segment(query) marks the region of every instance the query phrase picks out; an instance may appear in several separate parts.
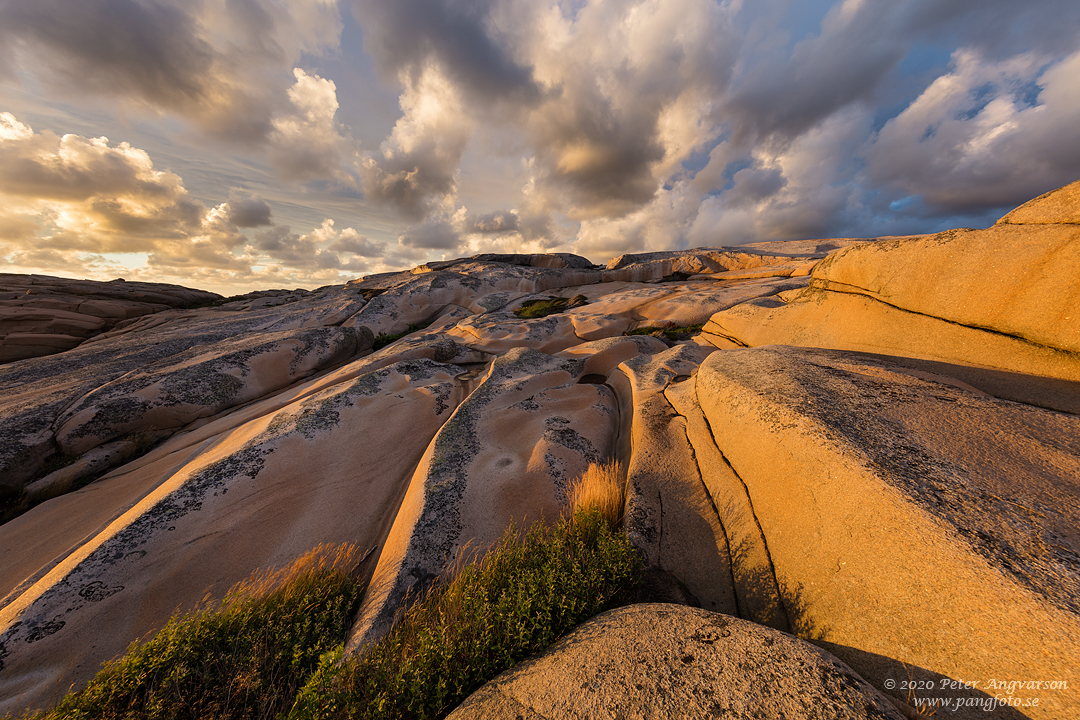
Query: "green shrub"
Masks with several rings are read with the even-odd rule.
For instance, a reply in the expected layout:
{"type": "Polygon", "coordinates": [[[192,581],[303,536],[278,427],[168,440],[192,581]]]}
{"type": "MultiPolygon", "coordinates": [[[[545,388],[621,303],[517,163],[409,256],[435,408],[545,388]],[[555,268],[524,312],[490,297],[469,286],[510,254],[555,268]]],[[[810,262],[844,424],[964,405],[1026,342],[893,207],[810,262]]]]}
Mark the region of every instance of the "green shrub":
{"type": "Polygon", "coordinates": [[[272,718],[290,709],[298,692],[317,666],[320,656],[341,643],[359,603],[360,588],[348,571],[354,563],[355,549],[319,547],[283,571],[259,574],[232,590],[217,608],[173,617],[150,641],[141,646],[133,645],[123,657],[106,665],[82,692],[66,695],[56,709],[44,716],[49,719],[117,719],[124,718],[181,719],[272,718]]]}
{"type": "Polygon", "coordinates": [[[372,348],[374,350],[378,350],[412,333],[430,326],[431,322],[419,323],[410,324],[407,330],[400,333],[390,335],[381,333],[374,338],[374,342],[372,348]]]}
{"type": "Polygon", "coordinates": [[[649,335],[670,341],[676,341],[685,340],[699,333],[705,324],[698,324],[687,326],[676,326],[672,321],[661,327],[653,326],[641,327],[624,333],[624,335],[630,336],[637,335],[649,335]]]}
{"type": "Polygon", "coordinates": [[[533,319],[545,317],[551,314],[560,313],[568,309],[588,304],[587,298],[583,295],[577,295],[572,298],[565,298],[550,296],[545,299],[533,299],[524,301],[514,313],[517,317],[525,319],[533,319]]]}
{"type": "Polygon", "coordinates": [[[495,550],[476,563],[463,567],[453,580],[434,589],[407,610],[386,638],[342,662],[340,649],[325,656],[288,717],[292,720],[343,718],[431,718],[444,716],[478,687],[521,660],[545,648],[581,622],[605,609],[627,602],[640,572],[639,559],[624,535],[611,529],[597,510],[581,511],[549,530],[537,524],[522,538],[510,527],[495,550]]]}
{"type": "Polygon", "coordinates": [[[596,508],[583,509],[549,529],[537,523],[524,536],[511,526],[495,549],[478,562],[461,567],[449,582],[438,584],[405,612],[385,639],[342,662],[342,644],[358,605],[361,588],[350,572],[355,563],[354,548],[319,548],[284,571],[260,574],[232,590],[219,606],[175,617],[145,645],[134,644],[122,658],[107,664],[82,692],[67,695],[47,720],[282,718],[292,708],[289,718],[424,718],[444,716],[475,689],[524,658],[543,649],[583,621],[605,609],[629,602],[640,573],[640,560],[624,535],[612,528],[596,508]]]}

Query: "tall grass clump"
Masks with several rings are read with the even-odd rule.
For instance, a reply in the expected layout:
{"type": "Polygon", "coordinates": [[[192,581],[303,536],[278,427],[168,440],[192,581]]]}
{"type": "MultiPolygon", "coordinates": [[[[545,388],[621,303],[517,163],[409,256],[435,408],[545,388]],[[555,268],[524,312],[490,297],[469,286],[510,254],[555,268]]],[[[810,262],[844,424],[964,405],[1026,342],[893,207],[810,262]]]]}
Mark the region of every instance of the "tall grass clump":
{"type": "Polygon", "coordinates": [[[53,711],[44,716],[47,720],[144,718],[157,720],[273,718],[291,709],[297,693],[317,667],[320,657],[341,643],[358,606],[361,588],[351,573],[356,564],[355,546],[319,546],[284,570],[262,572],[233,588],[219,605],[174,617],[144,645],[133,644],[122,658],[107,664],[83,691],[67,695],[53,711]]]}
{"type": "Polygon", "coordinates": [[[623,518],[625,503],[625,474],[621,464],[615,460],[604,464],[590,464],[586,471],[572,484],[569,493],[571,510],[575,512],[582,510],[595,509],[607,522],[610,528],[614,530],[620,526],[623,518]]]}
{"type": "Polygon", "coordinates": [[[441,718],[488,680],[530,655],[543,650],[575,626],[603,610],[628,602],[640,572],[640,560],[624,535],[616,530],[596,508],[585,508],[549,529],[537,523],[523,536],[511,526],[497,546],[480,561],[462,567],[448,583],[437,585],[406,611],[384,639],[343,660],[341,649],[327,655],[297,700],[289,720],[356,718],[441,718]]]}

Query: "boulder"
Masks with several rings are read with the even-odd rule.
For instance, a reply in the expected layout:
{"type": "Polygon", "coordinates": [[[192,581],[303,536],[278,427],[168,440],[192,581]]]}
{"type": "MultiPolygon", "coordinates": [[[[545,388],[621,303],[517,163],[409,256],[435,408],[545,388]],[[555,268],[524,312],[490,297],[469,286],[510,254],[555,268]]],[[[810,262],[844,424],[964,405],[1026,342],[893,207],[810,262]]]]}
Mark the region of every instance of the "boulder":
{"type": "MultiPolygon", "coordinates": [[[[830,649],[876,687],[896,690],[907,676],[940,690],[946,680],[985,683],[978,687],[935,694],[973,703],[955,709],[955,718],[985,717],[979,701],[995,695],[987,680],[1050,681],[1070,678],[1080,653],[1080,455],[1080,417],[998,399],[950,377],[912,371],[903,362],[836,351],[772,346],[713,353],[699,366],[696,391],[718,448],[746,490],[765,542],[792,631],[830,649]]],[[[1060,718],[1080,715],[1080,689],[1026,690],[1016,695],[1030,718],[1060,718]]]]}
{"type": "Polygon", "coordinates": [[[875,720],[901,720],[905,717],[888,700],[834,655],[785,633],[722,614],[675,605],[639,604],[604,613],[577,628],[548,650],[515,666],[476,691],[448,716],[448,720],[529,720],[614,717],[629,720],[721,717],[735,720],[788,717],[875,720]]]}

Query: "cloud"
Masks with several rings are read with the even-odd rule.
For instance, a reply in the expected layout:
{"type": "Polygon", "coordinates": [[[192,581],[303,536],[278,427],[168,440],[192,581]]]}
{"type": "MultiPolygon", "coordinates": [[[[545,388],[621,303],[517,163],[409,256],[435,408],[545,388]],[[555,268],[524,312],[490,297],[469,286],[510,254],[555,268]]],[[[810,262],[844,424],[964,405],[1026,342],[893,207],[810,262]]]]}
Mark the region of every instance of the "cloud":
{"type": "Polygon", "coordinates": [[[337,45],[342,25],[334,0],[258,2],[251,0],[210,0],[198,3],[169,0],[38,0],[0,4],[0,57],[7,57],[10,77],[16,68],[43,80],[55,89],[73,95],[111,97],[123,106],[177,114],[213,137],[254,145],[264,141],[273,128],[271,119],[281,104],[292,68],[303,52],[317,52],[337,45]]]}
{"type": "Polygon", "coordinates": [[[406,219],[419,220],[435,210],[452,207],[457,185],[457,170],[473,127],[457,88],[436,66],[428,65],[415,77],[404,72],[402,78],[406,86],[399,101],[404,114],[395,125],[389,138],[383,143],[381,156],[367,158],[360,171],[366,196],[372,200],[393,207],[406,219]]]}
{"type": "Polygon", "coordinates": [[[937,78],[915,101],[884,125],[866,149],[868,178],[875,184],[889,188],[901,197],[917,196],[938,214],[971,212],[990,207],[1016,206],[1045,190],[1076,180],[1080,166],[1080,93],[1076,80],[1080,75],[1080,51],[1044,69],[1045,59],[1030,52],[997,62],[988,61],[975,52],[964,50],[954,53],[951,71],[937,78]]]}
{"type": "Polygon", "coordinates": [[[225,207],[225,215],[228,222],[240,228],[251,228],[272,225],[272,210],[269,204],[262,199],[245,193],[234,192],[230,195],[230,199],[225,207]]]}
{"type": "MultiPolygon", "coordinates": [[[[344,267],[338,253],[348,253],[365,258],[378,258],[385,254],[385,248],[360,235],[351,227],[337,231],[333,219],[325,219],[319,227],[304,235],[293,233],[289,226],[276,226],[256,234],[253,241],[253,247],[270,258],[290,268],[313,270],[344,267]]],[[[351,266],[367,265],[353,260],[351,266]]]]}
{"type": "Polygon", "coordinates": [[[296,82],[287,92],[292,106],[290,111],[272,118],[273,129],[269,137],[269,159],[282,178],[299,181],[318,179],[332,179],[343,181],[348,185],[355,185],[355,181],[342,161],[354,154],[350,150],[350,140],[344,136],[334,118],[339,106],[334,82],[315,75],[309,75],[299,67],[293,71],[296,82]]]}
{"type": "Polygon", "coordinates": [[[53,231],[42,238],[43,246],[58,249],[78,249],[93,252],[129,252],[141,250],[146,238],[177,238],[200,231],[204,207],[189,198],[180,178],[172,173],[155,169],[148,153],[124,143],[111,147],[106,137],[88,138],[70,134],[61,137],[49,132],[38,134],[6,112],[0,115],[0,195],[6,199],[0,214],[10,222],[15,218],[38,218],[38,224],[53,231]]]}
{"type": "MultiPolygon", "coordinates": [[[[354,14],[365,30],[365,42],[387,76],[398,77],[403,73],[409,78],[407,84],[415,84],[426,69],[432,66],[440,67],[471,103],[526,103],[534,101],[541,94],[529,65],[519,61],[513,48],[491,24],[499,9],[495,0],[474,0],[465,3],[452,0],[354,0],[354,14]]],[[[515,13],[514,22],[521,20],[515,13]]]]}
{"type": "Polygon", "coordinates": [[[440,219],[436,219],[409,228],[399,238],[399,244],[407,248],[430,249],[452,249],[458,246],[460,239],[458,234],[450,222],[440,219]]]}
{"type": "Polygon", "coordinates": [[[467,218],[463,228],[466,233],[497,234],[517,233],[521,227],[520,219],[514,211],[501,210],[479,215],[474,215],[467,218]]]}
{"type": "MultiPolygon", "coordinates": [[[[70,272],[83,267],[83,274],[119,273],[144,280],[196,282],[202,278],[206,287],[220,287],[227,282],[257,286],[261,279],[290,277],[329,282],[348,279],[337,272],[343,265],[338,251],[366,258],[379,256],[382,249],[350,228],[338,231],[330,218],[307,234],[294,234],[288,226],[274,226],[271,207],[264,199],[234,190],[228,201],[209,208],[190,197],[179,175],[156,169],[148,153],[126,143],[110,144],[107,138],[87,138],[71,134],[38,133],[9,113],[0,113],[0,262],[24,272],[33,269],[70,272]],[[144,256],[146,266],[134,269],[119,264],[115,255],[144,256]],[[266,228],[249,237],[242,229],[266,228]]],[[[354,257],[347,266],[362,269],[364,262],[354,257]]]]}
{"type": "Polygon", "coordinates": [[[247,265],[249,276],[309,277],[494,249],[570,250],[601,260],[619,252],[829,235],[928,231],[944,224],[978,224],[1011,205],[1080,177],[1080,100],[1074,79],[1080,72],[1080,4],[1069,0],[1017,3],[1013,0],[818,0],[814,2],[701,0],[355,0],[350,5],[383,81],[399,89],[397,118],[364,114],[365,153],[350,136],[366,57],[348,78],[338,72],[360,53],[331,53],[344,27],[333,0],[43,0],[0,5],[0,60],[14,80],[25,77],[118,100],[119,106],[179,117],[214,137],[238,139],[264,156],[282,178],[351,195],[375,221],[363,229],[379,241],[325,223],[306,234],[277,225],[265,200],[238,195],[212,208],[190,198],[177,174],[155,169],[144,151],[100,139],[33,133],[17,121],[0,119],[7,175],[0,178],[0,230],[12,243],[33,236],[43,249],[88,254],[143,250],[157,263],[184,264],[186,242],[219,267],[247,265]]]}
{"type": "Polygon", "coordinates": [[[334,252],[351,254],[366,258],[379,258],[385,254],[386,248],[381,244],[372,241],[360,234],[354,228],[345,228],[328,248],[334,252]]]}

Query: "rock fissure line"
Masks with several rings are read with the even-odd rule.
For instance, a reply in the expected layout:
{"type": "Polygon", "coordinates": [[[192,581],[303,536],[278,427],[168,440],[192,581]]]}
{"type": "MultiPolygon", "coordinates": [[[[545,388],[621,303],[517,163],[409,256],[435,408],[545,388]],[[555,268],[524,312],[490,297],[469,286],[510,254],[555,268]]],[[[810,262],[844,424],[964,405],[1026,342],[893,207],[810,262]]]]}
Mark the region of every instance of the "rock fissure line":
{"type": "MultiPolygon", "coordinates": [[[[725,537],[729,561],[728,565],[732,590],[737,589],[738,585],[735,579],[735,559],[732,549],[732,537],[723,520],[705,481],[703,472],[696,448],[690,438],[688,430],[688,418],[677,411],[672,403],[668,401],[676,415],[687,421],[687,426],[683,432],[698,474],[699,481],[710,506],[725,537]]],[[[745,618],[744,611],[739,600],[740,593],[736,591],[731,594],[735,604],[736,615],[745,618]]]]}
{"type": "MultiPolygon", "coordinates": [[[[766,571],[771,582],[771,589],[774,593],[774,597],[784,615],[789,628],[794,628],[793,619],[782,594],[779,588],[775,567],[765,534],[753,505],[753,501],[748,487],[742,477],[735,469],[719,447],[714,441],[714,445],[720,458],[735,478],[739,481],[750,515],[753,520],[767,563],[766,571]]],[[[701,416],[712,438],[716,438],[707,415],[703,412],[701,416]]],[[[732,571],[735,575],[736,563],[733,557],[732,562],[732,571]]],[[[730,554],[732,551],[732,540],[728,538],[730,554]]],[[[724,526],[721,518],[721,526],[724,526]]]]}
{"type": "MultiPolygon", "coordinates": [[[[973,325],[931,314],[905,308],[888,302],[867,289],[832,281],[826,281],[828,285],[815,287],[811,284],[810,289],[815,289],[825,293],[832,292],[841,295],[847,295],[863,297],[898,311],[912,315],[923,317],[951,325],[984,332],[996,336],[1004,337],[1022,342],[1035,348],[1061,354],[1074,361],[1080,362],[1080,352],[1044,344],[1018,334],[1012,333],[986,326],[973,325]],[[839,288],[854,288],[854,290],[838,289],[839,288]]],[[[725,337],[719,333],[712,333],[718,336],[725,337]]],[[[732,342],[739,342],[733,338],[732,342]]]]}

